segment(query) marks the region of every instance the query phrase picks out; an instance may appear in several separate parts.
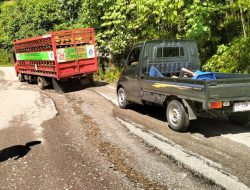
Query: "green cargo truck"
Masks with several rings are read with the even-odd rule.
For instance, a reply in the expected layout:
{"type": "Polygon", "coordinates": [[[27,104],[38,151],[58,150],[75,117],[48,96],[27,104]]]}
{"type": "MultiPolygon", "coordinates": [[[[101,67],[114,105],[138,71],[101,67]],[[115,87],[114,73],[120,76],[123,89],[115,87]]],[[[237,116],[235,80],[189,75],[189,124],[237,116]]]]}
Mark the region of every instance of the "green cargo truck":
{"type": "Polygon", "coordinates": [[[166,107],[166,115],[169,127],[176,131],[186,131],[190,123],[190,120],[194,120],[201,116],[215,116],[219,114],[225,114],[233,123],[242,124],[248,123],[248,117],[250,109],[250,75],[246,74],[237,74],[211,73],[215,77],[213,80],[207,79],[200,80],[193,77],[188,77],[186,72],[182,72],[183,68],[187,70],[194,71],[200,69],[200,64],[199,55],[196,42],[192,40],[159,40],[157,41],[150,41],[136,45],[131,51],[125,63],[125,67],[121,75],[117,84],[117,94],[119,106],[125,109],[130,103],[145,104],[156,104],[166,107]],[[153,76],[150,73],[154,67],[160,74],[153,76]]]}

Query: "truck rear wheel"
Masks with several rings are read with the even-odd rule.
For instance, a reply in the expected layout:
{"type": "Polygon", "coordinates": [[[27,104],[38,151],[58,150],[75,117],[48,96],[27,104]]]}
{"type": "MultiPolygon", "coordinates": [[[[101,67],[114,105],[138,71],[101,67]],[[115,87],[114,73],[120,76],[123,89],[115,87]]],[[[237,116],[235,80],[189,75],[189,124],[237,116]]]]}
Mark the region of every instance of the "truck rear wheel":
{"type": "Polygon", "coordinates": [[[119,107],[124,109],[128,107],[129,103],[127,100],[126,94],[124,88],[122,87],[121,86],[118,90],[117,94],[119,107]]]}
{"type": "Polygon", "coordinates": [[[94,86],[95,86],[94,77],[93,79],[93,74],[91,74],[88,76],[89,84],[89,85],[94,86]]]}
{"type": "Polygon", "coordinates": [[[167,107],[166,114],[169,127],[175,131],[182,132],[186,131],[189,125],[189,119],[187,111],[185,109],[184,105],[180,102],[176,100],[171,100],[173,101],[170,101],[167,107]]]}
{"type": "Polygon", "coordinates": [[[25,81],[24,76],[24,75],[19,73],[18,76],[19,83],[20,82],[24,82],[25,81]]]}
{"type": "Polygon", "coordinates": [[[43,80],[46,80],[42,77],[38,76],[37,79],[37,83],[39,87],[41,90],[45,89],[45,81],[43,80]]]}

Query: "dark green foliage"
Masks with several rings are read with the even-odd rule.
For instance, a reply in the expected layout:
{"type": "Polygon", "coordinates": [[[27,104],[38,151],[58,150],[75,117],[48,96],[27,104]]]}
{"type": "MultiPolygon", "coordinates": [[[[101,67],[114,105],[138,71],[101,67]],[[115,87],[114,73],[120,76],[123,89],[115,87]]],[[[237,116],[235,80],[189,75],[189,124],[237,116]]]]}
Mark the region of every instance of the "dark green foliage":
{"type": "Polygon", "coordinates": [[[13,63],[13,57],[11,53],[4,49],[0,49],[0,65],[11,65],[9,64],[13,63]]]}
{"type": "Polygon", "coordinates": [[[225,72],[229,73],[233,72],[246,73],[250,73],[250,38],[245,39],[243,38],[238,38],[233,41],[227,45],[220,45],[216,54],[212,56],[212,58],[202,67],[206,70],[208,70],[220,72],[225,72]]]}
{"type": "Polygon", "coordinates": [[[204,69],[209,70],[227,72],[249,72],[250,58],[249,52],[250,16],[250,0],[226,0],[222,1],[216,0],[163,0],[159,1],[151,0],[46,0],[6,0],[0,2],[0,48],[5,50],[0,52],[0,57],[4,57],[4,51],[11,52],[11,45],[13,40],[39,35],[45,34],[49,31],[84,27],[91,27],[95,28],[98,49],[99,53],[105,55],[109,54],[113,62],[118,62],[128,54],[130,49],[133,44],[147,40],[165,38],[191,38],[197,40],[200,54],[204,69]]]}

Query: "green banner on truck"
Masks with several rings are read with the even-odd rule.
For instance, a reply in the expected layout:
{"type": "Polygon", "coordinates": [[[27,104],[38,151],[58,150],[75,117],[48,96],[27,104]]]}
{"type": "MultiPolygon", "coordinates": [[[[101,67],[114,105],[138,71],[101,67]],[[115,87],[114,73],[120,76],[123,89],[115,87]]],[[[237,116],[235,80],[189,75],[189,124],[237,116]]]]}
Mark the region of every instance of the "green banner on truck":
{"type": "MultiPolygon", "coordinates": [[[[78,59],[87,59],[94,58],[95,56],[95,52],[94,45],[83,45],[85,46],[69,47],[56,49],[57,53],[57,59],[58,63],[60,63],[77,60],[78,59]]],[[[17,53],[16,56],[17,60],[20,61],[25,61],[23,60],[32,61],[54,61],[54,53],[51,51],[47,51],[45,52],[39,52],[21,53],[17,53]]]]}
{"type": "Polygon", "coordinates": [[[22,53],[17,53],[16,55],[16,59],[19,61],[27,60],[30,61],[54,61],[54,53],[51,51],[48,51],[44,52],[38,52],[22,53]]]}

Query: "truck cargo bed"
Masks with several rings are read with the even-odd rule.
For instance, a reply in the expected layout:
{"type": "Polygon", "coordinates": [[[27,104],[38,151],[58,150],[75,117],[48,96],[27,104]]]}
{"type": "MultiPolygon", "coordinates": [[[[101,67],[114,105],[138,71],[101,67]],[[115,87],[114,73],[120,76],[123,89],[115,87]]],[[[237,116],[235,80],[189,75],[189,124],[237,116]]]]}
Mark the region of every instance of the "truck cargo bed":
{"type": "Polygon", "coordinates": [[[97,58],[95,46],[94,30],[91,28],[84,28],[86,29],[65,30],[63,31],[51,32],[47,35],[40,36],[21,40],[16,40],[13,42],[16,61],[16,70],[17,74],[26,74],[39,76],[52,77],[58,80],[65,78],[76,77],[80,75],[85,75],[97,72],[98,68],[97,58]]]}

